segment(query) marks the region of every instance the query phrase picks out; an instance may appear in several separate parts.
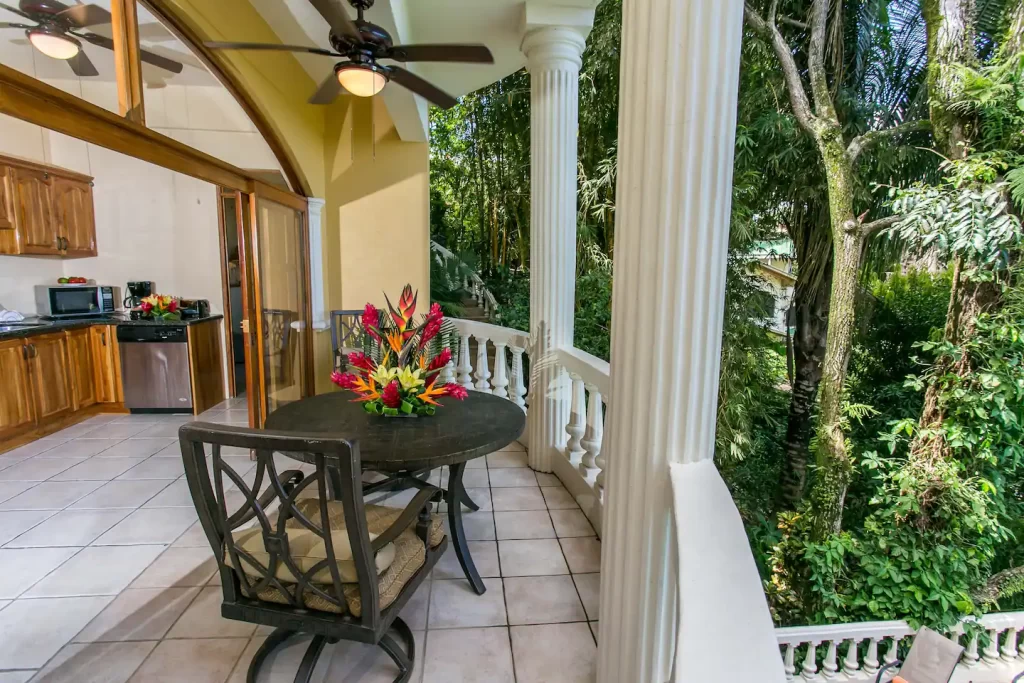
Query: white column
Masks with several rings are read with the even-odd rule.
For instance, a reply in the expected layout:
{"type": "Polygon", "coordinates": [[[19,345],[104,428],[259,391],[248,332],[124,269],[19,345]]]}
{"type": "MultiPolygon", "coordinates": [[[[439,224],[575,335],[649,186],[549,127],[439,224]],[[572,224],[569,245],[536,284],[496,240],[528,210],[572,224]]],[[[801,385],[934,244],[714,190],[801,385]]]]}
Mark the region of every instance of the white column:
{"type": "Polygon", "coordinates": [[[528,3],[526,10],[526,32],[522,44],[531,78],[531,251],[530,255],[531,291],[530,303],[531,363],[529,440],[529,465],[536,470],[551,473],[553,459],[566,444],[570,396],[568,377],[563,369],[551,362],[550,354],[554,350],[572,345],[575,283],[576,248],[578,95],[578,79],[585,42],[584,35],[574,27],[536,22],[538,9],[528,3]]]}
{"type": "Polygon", "coordinates": [[[317,198],[307,198],[308,210],[307,214],[308,224],[308,235],[310,254],[310,291],[313,320],[311,322],[314,330],[325,330],[330,329],[330,322],[325,304],[325,293],[326,283],[323,272],[322,235],[322,210],[325,204],[325,200],[317,198]]]}
{"type": "Polygon", "coordinates": [[[676,648],[675,681],[784,680],[783,666],[756,570],[739,516],[713,464],[727,252],[730,218],[739,67],[743,25],[743,0],[633,0],[623,3],[623,34],[620,79],[619,151],[612,319],[611,387],[604,452],[608,454],[604,508],[600,611],[599,683],[664,683],[671,678],[676,648]],[[748,648],[745,619],[756,621],[760,658],[767,652],[776,660],[761,671],[737,664],[750,656],[735,649],[736,641],[748,648]],[[681,476],[673,469],[673,482],[688,484],[688,504],[677,506],[682,520],[674,524],[670,464],[682,463],[681,476]],[[735,553],[744,588],[739,614],[722,580],[738,578],[729,553],[735,553]],[[680,568],[678,559],[684,546],[690,555],[680,568]],[[707,544],[698,550],[693,547],[699,535],[707,544]],[[678,530],[679,554],[672,536],[678,530]],[[676,641],[677,614],[681,637],[676,641]]]}

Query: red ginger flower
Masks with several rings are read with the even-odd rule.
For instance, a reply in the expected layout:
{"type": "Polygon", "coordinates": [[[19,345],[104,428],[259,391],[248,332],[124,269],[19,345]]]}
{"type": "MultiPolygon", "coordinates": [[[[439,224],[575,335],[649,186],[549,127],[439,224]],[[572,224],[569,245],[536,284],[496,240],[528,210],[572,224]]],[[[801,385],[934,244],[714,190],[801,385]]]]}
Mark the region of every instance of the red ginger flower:
{"type": "Polygon", "coordinates": [[[373,360],[362,352],[353,352],[348,355],[349,364],[359,369],[371,372],[377,367],[373,360]]]}
{"type": "Polygon", "coordinates": [[[437,371],[446,366],[451,360],[452,354],[449,348],[445,348],[436,356],[434,358],[427,367],[428,374],[433,371],[437,371]]]}
{"type": "Polygon", "coordinates": [[[341,373],[336,371],[331,373],[331,381],[338,386],[343,388],[353,390],[356,386],[357,378],[354,374],[348,373],[341,373]]]}
{"type": "Polygon", "coordinates": [[[362,325],[365,332],[374,339],[379,342],[381,338],[378,328],[379,322],[379,314],[378,309],[371,304],[367,303],[361,318],[362,325]]]}
{"type": "Polygon", "coordinates": [[[142,301],[139,307],[143,312],[147,313],[152,312],[153,306],[150,302],[142,301]]]}
{"type": "Polygon", "coordinates": [[[436,302],[432,303],[427,316],[428,319],[435,320],[435,319],[439,321],[443,318],[443,314],[440,305],[436,302]]]}
{"type": "Polygon", "coordinates": [[[172,313],[177,311],[179,305],[177,300],[172,299],[167,306],[167,310],[172,313]]]}
{"type": "Polygon", "coordinates": [[[441,323],[440,319],[428,319],[421,333],[419,344],[421,349],[440,332],[441,327],[441,323]]]}
{"type": "Polygon", "coordinates": [[[400,386],[398,380],[392,380],[385,388],[381,395],[382,402],[388,407],[397,409],[401,404],[402,400],[399,388],[400,386]]]}
{"type": "Polygon", "coordinates": [[[466,388],[454,383],[448,383],[444,385],[447,395],[457,400],[463,400],[468,397],[468,392],[466,388]]]}

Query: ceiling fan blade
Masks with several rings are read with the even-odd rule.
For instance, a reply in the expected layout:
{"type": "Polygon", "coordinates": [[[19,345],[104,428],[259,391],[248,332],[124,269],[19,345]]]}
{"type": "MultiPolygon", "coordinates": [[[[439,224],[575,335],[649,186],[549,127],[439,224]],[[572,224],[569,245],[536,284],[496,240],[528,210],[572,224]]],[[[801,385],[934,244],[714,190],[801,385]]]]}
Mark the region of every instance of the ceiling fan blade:
{"type": "Polygon", "coordinates": [[[0,8],[17,15],[27,19],[33,19],[30,15],[24,12],[19,8],[13,7],[5,3],[0,2],[0,8]]]}
{"type": "Polygon", "coordinates": [[[207,48],[216,49],[258,50],[277,51],[305,52],[322,55],[339,57],[344,55],[337,54],[330,50],[320,48],[296,45],[236,42],[208,41],[203,43],[207,48]]]}
{"type": "Polygon", "coordinates": [[[342,92],[342,87],[333,71],[320,85],[315,93],[309,98],[308,103],[312,104],[323,105],[332,104],[342,92]]]}
{"type": "Polygon", "coordinates": [[[0,22],[0,29],[8,28],[21,29],[30,29],[35,27],[27,25],[9,22],[0,22]]]}
{"type": "Polygon", "coordinates": [[[355,24],[349,16],[341,1],[342,0],[311,0],[309,1],[327,22],[335,34],[340,37],[346,37],[362,43],[362,37],[355,24]]]}
{"type": "Polygon", "coordinates": [[[84,27],[112,23],[112,17],[110,12],[94,4],[88,5],[75,5],[61,11],[56,16],[67,19],[79,27],[84,27]]]}
{"type": "Polygon", "coordinates": [[[66,61],[75,74],[81,77],[90,77],[99,75],[98,71],[93,63],[85,53],[84,50],[79,50],[79,52],[73,57],[66,61]]]}
{"type": "MultiPolygon", "coordinates": [[[[145,50],[140,50],[140,60],[144,62],[158,67],[174,73],[181,73],[184,67],[181,63],[153,53],[145,50]]],[[[105,36],[92,33],[73,33],[71,34],[97,46],[112,50],[114,49],[114,43],[112,39],[105,36]]]]}
{"type": "Polygon", "coordinates": [[[396,45],[388,51],[386,58],[404,62],[444,62],[494,64],[494,58],[491,52],[486,46],[477,44],[421,44],[417,45],[396,45]]]}
{"type": "Polygon", "coordinates": [[[400,67],[390,65],[387,69],[390,79],[440,107],[446,109],[453,107],[458,103],[457,99],[418,76],[400,67]]]}

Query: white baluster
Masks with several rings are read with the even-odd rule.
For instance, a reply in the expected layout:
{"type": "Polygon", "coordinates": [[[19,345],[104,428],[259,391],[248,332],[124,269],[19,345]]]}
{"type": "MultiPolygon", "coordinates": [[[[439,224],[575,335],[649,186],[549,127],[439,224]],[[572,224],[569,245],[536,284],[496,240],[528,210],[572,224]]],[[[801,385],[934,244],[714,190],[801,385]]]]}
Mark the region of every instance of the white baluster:
{"type": "Polygon", "coordinates": [[[523,361],[524,348],[513,346],[511,347],[512,355],[512,399],[514,403],[525,409],[526,403],[525,399],[526,393],[526,387],[524,383],[523,372],[524,374],[523,361]]]}
{"type": "Polygon", "coordinates": [[[786,648],[784,658],[784,669],[786,677],[786,680],[792,680],[796,671],[794,663],[794,655],[795,649],[794,645],[790,643],[791,644],[786,644],[786,648]]]}
{"type": "Polygon", "coordinates": [[[802,675],[804,678],[809,680],[815,677],[818,671],[816,663],[816,652],[817,642],[810,642],[802,665],[802,675]]]}
{"type": "Polygon", "coordinates": [[[586,419],[585,404],[585,389],[583,380],[579,375],[569,373],[572,384],[571,404],[569,420],[565,428],[569,438],[566,448],[569,459],[575,466],[579,466],[581,458],[584,452],[581,444],[581,440],[585,432],[586,419]]]}
{"type": "Polygon", "coordinates": [[[890,645],[884,656],[884,660],[887,665],[897,660],[899,642],[901,638],[893,636],[890,641],[890,645]]]}
{"type": "Polygon", "coordinates": [[[457,366],[458,376],[458,384],[470,390],[473,386],[471,373],[473,369],[470,359],[469,340],[469,334],[461,335],[460,341],[459,354],[459,365],[457,366]]]}
{"type": "Polygon", "coordinates": [[[580,464],[579,471],[584,477],[589,479],[592,470],[597,467],[597,459],[602,449],[603,433],[603,421],[602,398],[601,393],[595,385],[590,385],[585,388],[589,393],[589,402],[587,410],[587,428],[582,443],[585,453],[580,464]]]}
{"type": "Polygon", "coordinates": [[[980,659],[978,651],[979,638],[977,630],[973,630],[970,634],[963,658],[966,665],[970,668],[976,665],[980,659]]]}
{"type": "Polygon", "coordinates": [[[491,375],[488,367],[487,346],[489,339],[478,335],[473,335],[477,343],[477,365],[475,375],[476,378],[475,389],[489,393],[491,386],[489,382],[491,375]]]}
{"type": "Polygon", "coordinates": [[[837,645],[836,640],[829,640],[827,650],[823,663],[823,674],[826,679],[833,679],[838,672],[837,645]]]}
{"type": "Polygon", "coordinates": [[[598,473],[595,482],[595,487],[599,497],[603,500],[603,493],[606,483],[606,474],[607,470],[606,463],[606,458],[603,448],[603,412],[599,401],[597,413],[599,430],[595,439],[596,446],[594,463],[598,470],[598,473]]]}
{"type": "Polygon", "coordinates": [[[439,374],[439,378],[438,382],[441,384],[445,384],[453,382],[455,377],[455,365],[454,361],[450,360],[442,369],[439,374]]]}
{"type": "Polygon", "coordinates": [[[507,376],[507,367],[506,343],[495,341],[495,369],[492,394],[504,398],[509,398],[509,394],[507,390],[509,383],[507,376]]]}
{"type": "Polygon", "coordinates": [[[989,663],[995,663],[999,658],[999,631],[996,629],[989,629],[988,631],[989,641],[983,651],[982,656],[985,661],[989,663]]]}
{"type": "Polygon", "coordinates": [[[858,639],[851,637],[843,664],[843,672],[851,676],[860,670],[860,666],[858,656],[858,639]]]}
{"type": "Polygon", "coordinates": [[[868,639],[868,647],[863,662],[863,669],[867,674],[872,675],[879,669],[880,664],[878,660],[878,639],[873,637],[868,639]]]}
{"type": "Polygon", "coordinates": [[[1001,655],[1003,659],[1010,661],[1018,658],[1018,647],[1017,643],[1018,631],[1018,627],[1011,627],[1007,632],[1001,650],[1001,655]]]}

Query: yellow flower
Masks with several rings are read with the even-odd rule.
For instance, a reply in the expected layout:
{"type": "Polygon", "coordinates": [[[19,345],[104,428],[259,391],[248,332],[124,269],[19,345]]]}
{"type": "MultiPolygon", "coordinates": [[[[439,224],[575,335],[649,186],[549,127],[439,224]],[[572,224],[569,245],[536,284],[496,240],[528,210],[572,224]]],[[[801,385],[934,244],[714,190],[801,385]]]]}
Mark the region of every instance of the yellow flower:
{"type": "Polygon", "coordinates": [[[370,374],[370,377],[375,380],[378,385],[382,387],[386,386],[393,379],[399,374],[399,370],[396,368],[388,368],[381,364],[370,374]]]}
{"type": "Polygon", "coordinates": [[[157,295],[150,295],[144,298],[140,301],[148,303],[154,306],[156,306],[158,302],[158,298],[157,295]]]}
{"type": "Polygon", "coordinates": [[[421,377],[421,370],[417,369],[414,372],[407,367],[402,369],[397,374],[397,378],[399,382],[404,390],[410,390],[425,384],[424,380],[421,377]]]}

